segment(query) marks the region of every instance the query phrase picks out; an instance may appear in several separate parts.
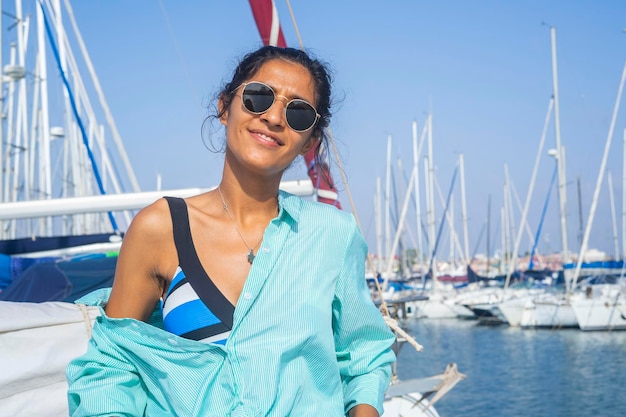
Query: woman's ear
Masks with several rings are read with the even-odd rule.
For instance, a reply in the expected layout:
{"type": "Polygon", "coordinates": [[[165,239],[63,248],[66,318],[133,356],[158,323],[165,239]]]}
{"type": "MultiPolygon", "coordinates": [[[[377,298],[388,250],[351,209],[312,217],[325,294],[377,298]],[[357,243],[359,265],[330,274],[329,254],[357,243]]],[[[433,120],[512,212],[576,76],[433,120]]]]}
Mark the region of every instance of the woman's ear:
{"type": "Polygon", "coordinates": [[[312,149],[318,147],[320,143],[319,139],[317,137],[311,136],[308,140],[304,145],[300,153],[301,155],[305,155],[307,153],[312,149]]]}
{"type": "Polygon", "coordinates": [[[223,96],[220,96],[219,100],[218,101],[218,112],[220,123],[225,126],[226,126],[228,117],[228,108],[225,108],[225,104],[223,96]]]}

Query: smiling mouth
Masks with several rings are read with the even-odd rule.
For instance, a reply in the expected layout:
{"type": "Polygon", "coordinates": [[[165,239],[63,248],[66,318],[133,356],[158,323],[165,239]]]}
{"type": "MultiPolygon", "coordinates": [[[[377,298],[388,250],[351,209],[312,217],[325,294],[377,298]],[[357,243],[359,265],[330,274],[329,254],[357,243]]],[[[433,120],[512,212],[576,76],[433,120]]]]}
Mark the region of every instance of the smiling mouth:
{"type": "Polygon", "coordinates": [[[275,144],[279,146],[283,146],[284,145],[282,142],[275,138],[271,136],[269,136],[261,132],[257,131],[256,131],[251,132],[257,136],[257,137],[263,141],[270,143],[275,144]]]}

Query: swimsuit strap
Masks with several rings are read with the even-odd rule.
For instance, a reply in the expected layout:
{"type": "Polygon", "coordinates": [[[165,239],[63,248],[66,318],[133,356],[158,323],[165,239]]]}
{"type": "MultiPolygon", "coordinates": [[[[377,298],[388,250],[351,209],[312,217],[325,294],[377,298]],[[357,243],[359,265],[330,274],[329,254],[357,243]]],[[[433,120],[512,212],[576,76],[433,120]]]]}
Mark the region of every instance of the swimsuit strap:
{"type": "Polygon", "coordinates": [[[233,324],[234,308],[233,304],[229,301],[215,285],[202,266],[194,246],[191,234],[187,206],[185,202],[182,198],[166,196],[172,219],[174,240],[179,260],[179,265],[184,272],[189,283],[198,296],[202,301],[221,321],[228,329],[232,329],[233,324]]]}

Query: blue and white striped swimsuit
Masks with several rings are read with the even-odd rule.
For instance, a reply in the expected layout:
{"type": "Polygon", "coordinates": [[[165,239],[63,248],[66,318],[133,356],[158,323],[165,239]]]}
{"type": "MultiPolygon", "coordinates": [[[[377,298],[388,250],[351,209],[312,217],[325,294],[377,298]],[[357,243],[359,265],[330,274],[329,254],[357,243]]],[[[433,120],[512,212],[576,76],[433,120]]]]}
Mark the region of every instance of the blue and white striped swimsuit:
{"type": "Polygon", "coordinates": [[[168,202],[172,218],[174,234],[174,240],[179,260],[179,265],[171,282],[165,298],[161,304],[162,313],[166,330],[182,337],[207,343],[225,344],[232,328],[235,307],[226,299],[203,269],[192,241],[186,204],[182,198],[165,197],[168,202]]]}

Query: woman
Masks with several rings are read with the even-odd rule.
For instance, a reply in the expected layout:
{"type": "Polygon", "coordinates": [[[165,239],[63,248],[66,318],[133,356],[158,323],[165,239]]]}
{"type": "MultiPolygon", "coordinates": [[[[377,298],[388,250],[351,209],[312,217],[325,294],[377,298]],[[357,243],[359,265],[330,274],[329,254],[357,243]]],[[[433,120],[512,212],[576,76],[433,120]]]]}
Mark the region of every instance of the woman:
{"type": "Polygon", "coordinates": [[[219,96],[217,119],[224,125],[226,137],[223,173],[218,189],[186,199],[163,198],[139,212],[128,229],[119,256],[113,288],[106,303],[106,294],[83,302],[106,304],[106,314],[97,320],[88,352],[68,365],[70,415],[75,416],[125,415],[234,416],[379,416],[394,357],[390,347],[394,339],[371,300],[364,277],[364,264],[367,248],[352,216],[331,206],[306,201],[278,190],[282,175],[296,157],[319,145],[330,117],[330,77],[323,64],[297,49],[264,47],[245,56],[219,96]]]}

